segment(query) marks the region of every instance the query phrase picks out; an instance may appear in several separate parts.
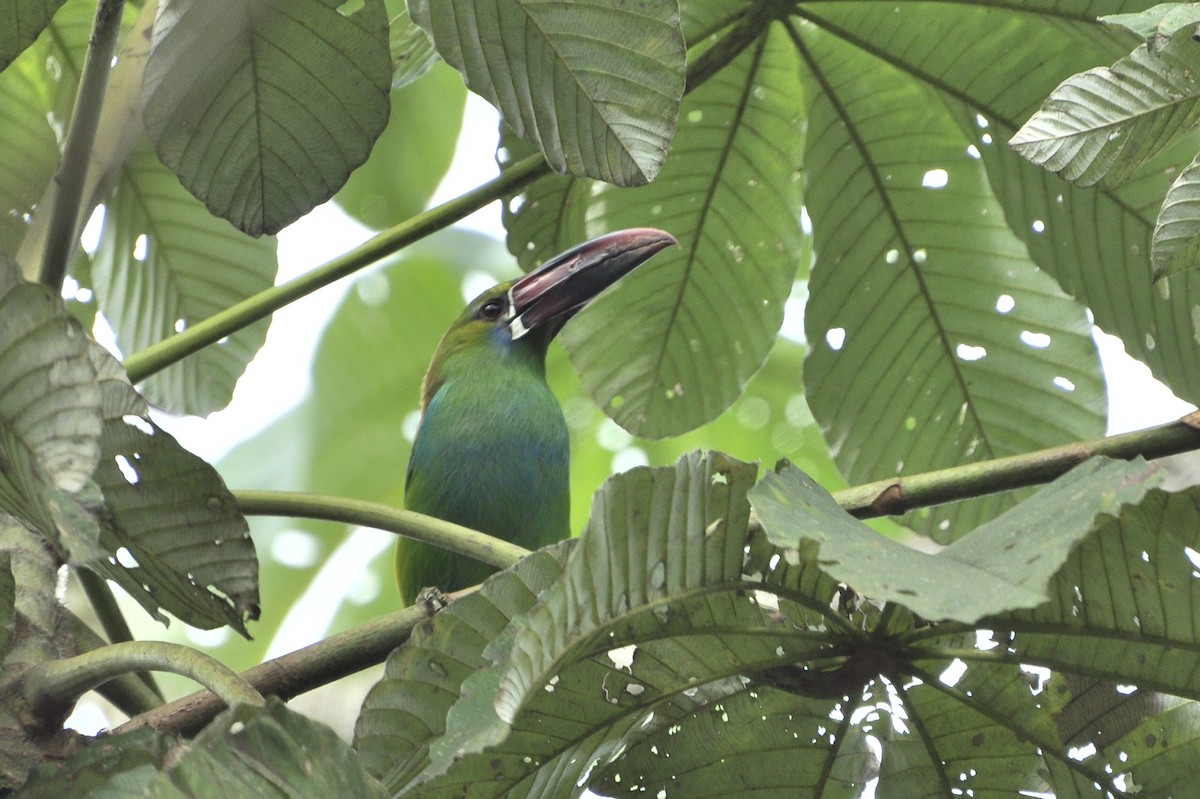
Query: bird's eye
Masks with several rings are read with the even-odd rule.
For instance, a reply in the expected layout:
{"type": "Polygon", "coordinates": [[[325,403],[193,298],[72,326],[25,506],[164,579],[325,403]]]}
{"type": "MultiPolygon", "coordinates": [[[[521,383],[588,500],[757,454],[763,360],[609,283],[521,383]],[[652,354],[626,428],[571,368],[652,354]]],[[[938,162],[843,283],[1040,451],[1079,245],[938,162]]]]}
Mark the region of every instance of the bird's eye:
{"type": "Polygon", "coordinates": [[[503,316],[505,309],[505,302],[498,298],[489,300],[482,305],[478,313],[479,318],[488,321],[495,321],[499,319],[503,316]]]}

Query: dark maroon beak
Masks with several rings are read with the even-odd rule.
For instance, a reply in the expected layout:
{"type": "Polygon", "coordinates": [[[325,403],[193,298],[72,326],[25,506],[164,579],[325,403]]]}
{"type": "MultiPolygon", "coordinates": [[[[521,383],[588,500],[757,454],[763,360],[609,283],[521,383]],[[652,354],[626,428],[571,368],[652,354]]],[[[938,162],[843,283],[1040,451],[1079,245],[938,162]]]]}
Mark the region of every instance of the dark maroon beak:
{"type": "Polygon", "coordinates": [[[634,228],[606,234],[579,245],[553,258],[534,271],[516,281],[508,293],[512,316],[509,325],[514,340],[537,328],[553,324],[553,334],[579,310],[610,286],[661,250],[678,242],[671,234],[653,228],[634,228]]]}

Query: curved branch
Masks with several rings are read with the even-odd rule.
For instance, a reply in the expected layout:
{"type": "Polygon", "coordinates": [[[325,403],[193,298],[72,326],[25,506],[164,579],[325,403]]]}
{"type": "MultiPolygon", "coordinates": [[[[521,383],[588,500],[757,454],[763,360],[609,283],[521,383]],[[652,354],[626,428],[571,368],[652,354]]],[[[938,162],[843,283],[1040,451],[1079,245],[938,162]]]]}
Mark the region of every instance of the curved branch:
{"type": "Polygon", "coordinates": [[[245,680],[226,666],[207,654],[183,645],[165,642],[140,641],[115,643],[69,658],[41,662],[31,667],[22,678],[24,698],[34,727],[42,728],[58,726],[81,695],[112,679],[128,673],[150,670],[170,672],[188,677],[202,684],[228,705],[239,703],[260,706],[264,704],[262,696],[245,680]]]}
{"type": "Polygon", "coordinates": [[[457,553],[502,569],[510,567],[531,552],[514,544],[459,525],[419,513],[382,504],[327,495],[277,491],[243,490],[233,492],[243,514],[313,518],[364,526],[395,533],[457,553]]]}

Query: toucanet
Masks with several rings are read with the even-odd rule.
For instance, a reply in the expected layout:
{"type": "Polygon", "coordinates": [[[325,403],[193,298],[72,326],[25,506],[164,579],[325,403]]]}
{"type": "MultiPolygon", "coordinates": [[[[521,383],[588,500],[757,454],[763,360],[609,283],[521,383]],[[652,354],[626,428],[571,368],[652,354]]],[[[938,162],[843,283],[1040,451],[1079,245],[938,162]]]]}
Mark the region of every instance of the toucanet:
{"type": "MultiPolygon", "coordinates": [[[[545,359],[549,343],[576,312],[651,256],[677,241],[669,234],[656,229],[631,229],[606,234],[558,255],[523,277],[494,286],[473,300],[449,328],[435,352],[422,384],[422,415],[410,457],[405,488],[405,507],[535,549],[569,536],[569,443],[567,426],[559,404],[545,380],[545,359]]],[[[450,591],[478,583],[495,570],[490,566],[432,546],[402,538],[397,545],[396,570],[402,600],[409,605],[424,586],[450,591]]]]}

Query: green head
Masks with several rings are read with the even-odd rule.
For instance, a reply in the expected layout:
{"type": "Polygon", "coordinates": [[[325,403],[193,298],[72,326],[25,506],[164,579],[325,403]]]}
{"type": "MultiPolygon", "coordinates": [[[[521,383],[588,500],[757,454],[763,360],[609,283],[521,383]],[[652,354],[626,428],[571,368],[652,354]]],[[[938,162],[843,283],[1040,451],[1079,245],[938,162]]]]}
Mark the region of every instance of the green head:
{"type": "Polygon", "coordinates": [[[475,298],[449,328],[433,357],[422,387],[422,409],[426,408],[450,371],[456,368],[473,370],[487,363],[510,362],[542,372],[548,345],[572,316],[607,288],[659,251],[678,242],[668,233],[657,229],[639,228],[619,231],[595,238],[557,256],[523,277],[497,285],[475,298]]]}

